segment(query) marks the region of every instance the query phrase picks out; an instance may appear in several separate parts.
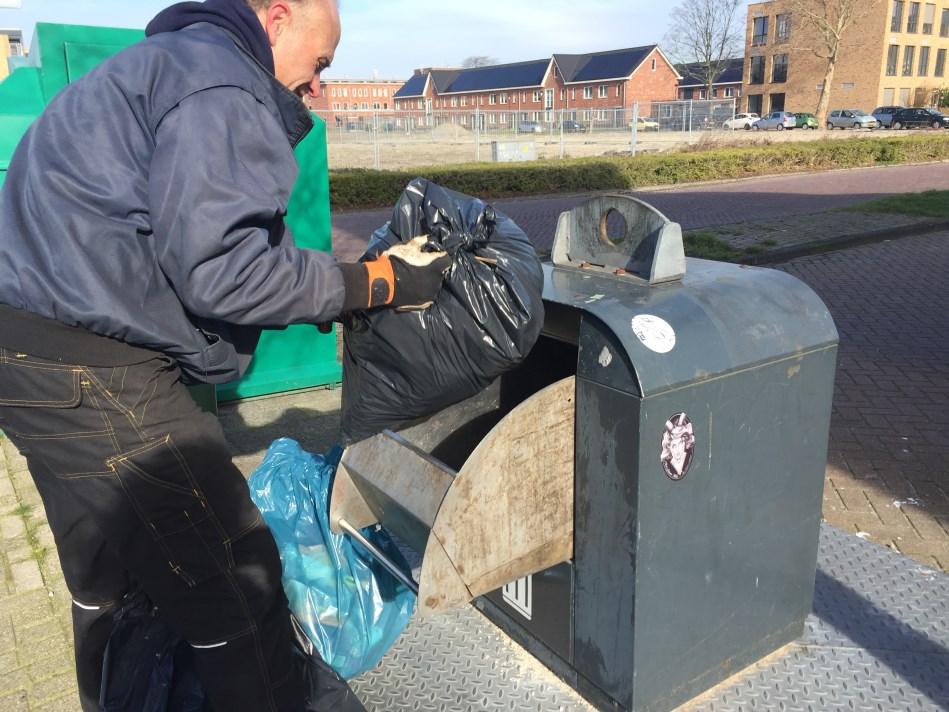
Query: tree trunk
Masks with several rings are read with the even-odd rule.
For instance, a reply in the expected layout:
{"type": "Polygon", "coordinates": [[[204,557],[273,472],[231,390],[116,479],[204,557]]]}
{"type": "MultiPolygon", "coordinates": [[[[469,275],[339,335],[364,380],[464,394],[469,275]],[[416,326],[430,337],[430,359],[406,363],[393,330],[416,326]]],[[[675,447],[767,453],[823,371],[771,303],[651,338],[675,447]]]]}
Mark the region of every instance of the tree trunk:
{"type": "Polygon", "coordinates": [[[835,52],[833,56],[827,60],[827,67],[825,73],[817,108],[815,112],[817,121],[820,127],[824,127],[826,123],[830,100],[830,94],[835,71],[837,58],[835,52]]]}

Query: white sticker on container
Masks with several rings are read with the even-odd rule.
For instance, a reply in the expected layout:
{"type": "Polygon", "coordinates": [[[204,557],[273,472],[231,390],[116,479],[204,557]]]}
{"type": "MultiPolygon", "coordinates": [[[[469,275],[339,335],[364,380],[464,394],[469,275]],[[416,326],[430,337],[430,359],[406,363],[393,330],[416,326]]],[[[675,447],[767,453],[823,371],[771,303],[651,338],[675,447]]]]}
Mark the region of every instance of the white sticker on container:
{"type": "Polygon", "coordinates": [[[603,368],[607,368],[611,365],[613,358],[612,354],[608,347],[604,347],[598,359],[599,363],[603,368]]]}
{"type": "Polygon", "coordinates": [[[671,325],[663,319],[653,315],[643,314],[635,316],[632,320],[632,328],[636,336],[646,347],[655,352],[662,354],[671,352],[676,344],[676,334],[671,325]]]}

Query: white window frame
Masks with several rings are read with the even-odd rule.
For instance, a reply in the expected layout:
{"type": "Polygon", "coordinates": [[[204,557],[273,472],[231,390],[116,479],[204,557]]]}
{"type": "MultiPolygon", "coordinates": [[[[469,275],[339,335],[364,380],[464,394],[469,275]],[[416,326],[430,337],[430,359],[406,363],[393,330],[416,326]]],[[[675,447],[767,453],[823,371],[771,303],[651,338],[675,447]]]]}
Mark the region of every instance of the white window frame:
{"type": "Polygon", "coordinates": [[[497,103],[497,94],[493,93],[489,95],[489,105],[496,105],[497,103]]]}
{"type": "Polygon", "coordinates": [[[587,86],[583,88],[583,99],[593,99],[593,86],[587,86]]]}
{"type": "Polygon", "coordinates": [[[598,88],[598,98],[608,98],[609,94],[609,86],[605,84],[601,84],[598,88]]]}

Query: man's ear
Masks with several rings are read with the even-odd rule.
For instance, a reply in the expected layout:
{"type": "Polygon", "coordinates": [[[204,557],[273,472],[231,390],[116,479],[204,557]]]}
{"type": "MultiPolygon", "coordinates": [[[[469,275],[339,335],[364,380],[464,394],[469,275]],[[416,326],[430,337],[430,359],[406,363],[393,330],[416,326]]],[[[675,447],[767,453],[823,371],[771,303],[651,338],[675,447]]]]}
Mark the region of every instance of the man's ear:
{"type": "Polygon", "coordinates": [[[270,4],[268,8],[262,12],[261,20],[271,46],[275,45],[279,36],[285,32],[289,25],[291,18],[292,11],[290,5],[286,0],[276,0],[270,4]]]}

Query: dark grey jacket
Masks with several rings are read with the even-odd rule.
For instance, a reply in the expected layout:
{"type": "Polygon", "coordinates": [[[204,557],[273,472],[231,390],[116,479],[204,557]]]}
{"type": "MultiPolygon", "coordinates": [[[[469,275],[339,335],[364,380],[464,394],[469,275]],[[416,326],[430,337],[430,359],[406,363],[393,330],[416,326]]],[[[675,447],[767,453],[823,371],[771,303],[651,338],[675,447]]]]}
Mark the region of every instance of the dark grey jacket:
{"type": "Polygon", "coordinates": [[[190,380],[220,382],[236,378],[248,364],[261,327],[327,321],[338,314],[345,298],[341,271],[329,255],[296,248],[282,221],[298,169],[291,149],[312,127],[310,116],[298,98],[278,83],[223,29],[202,22],[181,31],[158,34],[118,54],[60,92],[24,137],[13,157],[0,196],[0,302],[175,357],[190,380]]]}

